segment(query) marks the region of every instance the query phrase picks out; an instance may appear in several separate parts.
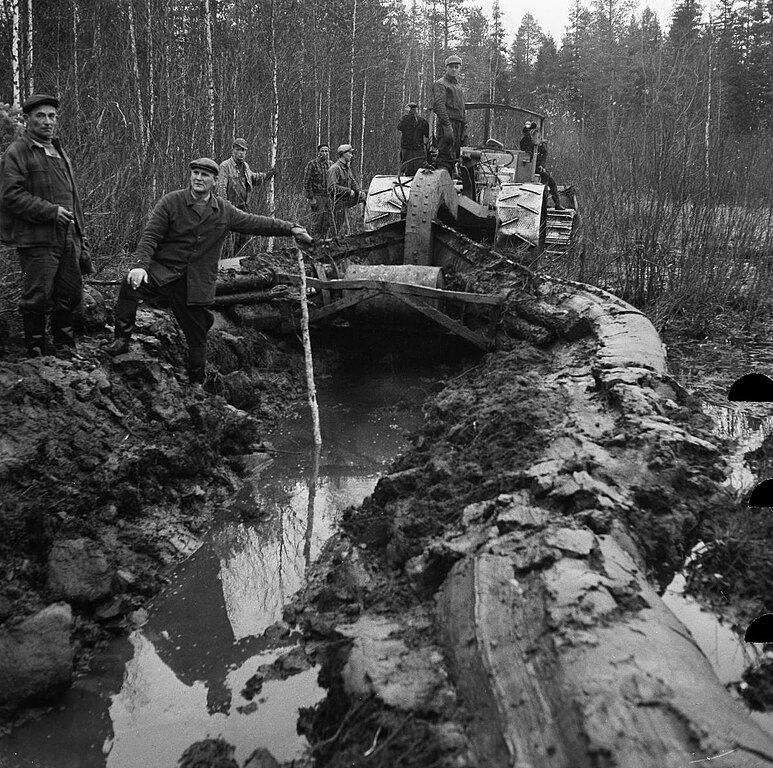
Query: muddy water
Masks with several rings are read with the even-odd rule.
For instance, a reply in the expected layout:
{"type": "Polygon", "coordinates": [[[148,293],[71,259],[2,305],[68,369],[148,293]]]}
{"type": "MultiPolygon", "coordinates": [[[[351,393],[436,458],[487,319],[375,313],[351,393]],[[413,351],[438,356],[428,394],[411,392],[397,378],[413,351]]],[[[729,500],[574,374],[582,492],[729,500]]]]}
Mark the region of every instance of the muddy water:
{"type": "Polygon", "coordinates": [[[239,765],[259,746],[267,747],[280,762],[302,755],[306,742],[295,733],[299,707],[312,706],[324,696],[313,667],[283,680],[267,681],[252,699],[243,693],[247,681],[262,667],[293,648],[293,637],[262,638],[264,630],[282,617],[282,605],[303,585],[306,571],[336,527],[342,511],[369,495],[388,462],[405,446],[407,433],[420,422],[420,406],[435,379],[402,373],[398,375],[349,372],[345,377],[317,382],[324,445],[318,459],[311,448],[311,429],[307,418],[288,419],[271,439],[274,459],[258,458],[245,487],[221,515],[200,546],[173,575],[170,585],[151,604],[147,623],[127,638],[118,639],[96,660],[92,673],[77,680],[59,709],[0,740],[0,768],[172,768],[188,744],[205,737],[221,735],[235,747],[239,765]]]}
{"type": "MultiPolygon", "coordinates": [[[[741,681],[744,670],[758,662],[762,654],[761,645],[744,642],[743,638],[714,613],[705,609],[698,601],[684,594],[685,576],[681,573],[676,575],[664,594],[663,599],[666,604],[690,631],[699,646],[711,663],[720,681],[726,686],[741,681]]],[[[767,436],[773,433],[773,406],[768,404],[734,403],[703,403],[703,410],[714,421],[714,431],[717,436],[735,441],[734,450],[727,458],[731,471],[726,483],[741,499],[747,497],[758,482],[767,478],[757,478],[744,459],[744,455],[760,447],[767,436]]],[[[767,731],[773,735],[773,713],[752,712],[751,716],[767,731]]],[[[694,549],[691,557],[706,545],[701,542],[694,549]]]]}

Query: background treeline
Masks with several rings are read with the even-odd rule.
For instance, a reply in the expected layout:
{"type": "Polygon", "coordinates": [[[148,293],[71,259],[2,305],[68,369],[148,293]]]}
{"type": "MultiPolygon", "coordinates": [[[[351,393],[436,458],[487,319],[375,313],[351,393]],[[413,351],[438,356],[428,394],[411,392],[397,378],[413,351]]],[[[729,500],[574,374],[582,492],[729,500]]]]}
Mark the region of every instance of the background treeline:
{"type": "MultiPolygon", "coordinates": [[[[33,91],[55,91],[63,98],[60,133],[74,160],[86,202],[97,265],[108,270],[132,248],[148,210],[162,193],[185,184],[188,159],[205,154],[224,160],[236,134],[250,141],[249,163],[256,169],[277,165],[276,186],[255,203],[260,210],[288,217],[304,217],[299,179],[319,140],[356,145],[355,164],[365,187],[374,174],[396,172],[398,137],[395,127],[407,99],[428,105],[430,88],[448,51],[463,56],[466,99],[502,101],[534,109],[549,116],[550,162],[556,180],[576,186],[582,211],[583,239],[569,261],[544,267],[612,287],[655,314],[661,325],[673,317],[686,316],[696,334],[709,327],[722,307],[742,301],[751,313],[760,310],[770,238],[771,124],[773,120],[773,6],[762,0],[715,0],[710,17],[697,1],[679,0],[665,29],[650,9],[641,10],[629,0],[575,2],[560,42],[545,34],[531,15],[525,15],[517,29],[505,28],[497,1],[484,7],[463,0],[2,0],[0,81],[4,100],[15,103],[33,91]]],[[[12,131],[7,117],[0,138],[4,147],[12,131]]]]}

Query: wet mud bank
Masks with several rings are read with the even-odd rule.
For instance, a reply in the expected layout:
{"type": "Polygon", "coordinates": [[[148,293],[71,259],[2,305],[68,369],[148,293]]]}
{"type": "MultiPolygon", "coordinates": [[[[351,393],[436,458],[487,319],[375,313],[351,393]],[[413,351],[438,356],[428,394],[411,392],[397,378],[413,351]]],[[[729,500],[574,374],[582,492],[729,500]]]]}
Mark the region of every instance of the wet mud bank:
{"type": "Polygon", "coordinates": [[[183,341],[167,313],[151,310],[141,312],[140,327],[129,353],[111,360],[102,350],[102,338],[84,335],[78,356],[64,361],[50,356],[29,361],[11,351],[0,363],[0,561],[3,565],[0,595],[0,710],[5,724],[36,706],[46,706],[88,666],[94,652],[112,637],[144,622],[144,605],[166,582],[166,571],[198,547],[213,512],[237,492],[245,469],[261,455],[263,436],[275,421],[305,397],[299,354],[250,329],[231,329],[211,335],[212,373],[204,391],[190,388],[185,381],[183,341]]]}
{"type": "MultiPolygon", "coordinates": [[[[276,663],[288,672],[318,664],[326,698],[302,712],[297,726],[311,744],[308,766],[676,766],[734,749],[735,766],[773,763],[773,743],[717,680],[706,660],[658,596],[683,563],[706,521],[729,504],[723,449],[694,400],[666,373],[664,350],[649,321],[629,305],[595,288],[532,276],[526,289],[521,276],[513,280],[513,302],[502,317],[495,350],[440,384],[424,403],[424,424],[366,501],[344,513],[342,533],[332,538],[308,573],[308,584],[285,608],[283,620],[266,629],[267,638],[301,631],[301,649],[276,663]]],[[[239,492],[245,469],[270,447],[262,444],[272,420],[305,399],[300,355],[254,330],[225,324],[213,334],[213,372],[203,393],[181,383],[182,346],[166,314],[150,311],[130,353],[111,361],[87,338],[81,360],[0,361],[2,387],[2,562],[9,564],[0,591],[0,664],[27,685],[2,703],[8,716],[65,688],[106,636],[144,622],[143,607],[164,582],[165,569],[198,546],[214,509],[239,492]],[[30,643],[45,636],[45,649],[30,643]]],[[[193,744],[182,764],[236,765],[228,745],[220,740],[193,744]]],[[[501,280],[494,268],[473,276],[479,284],[501,280]]],[[[316,349],[318,374],[337,362],[316,349]]]]}
{"type": "Polygon", "coordinates": [[[681,567],[704,522],[734,504],[723,484],[727,472],[722,445],[696,402],[665,371],[665,353],[651,325],[639,312],[604,292],[551,281],[543,293],[559,307],[570,308],[590,320],[594,332],[584,340],[538,348],[522,342],[506,344],[466,375],[449,382],[426,406],[426,421],[409,450],[379,483],[370,498],[346,516],[345,535],[331,542],[308,589],[286,611],[287,622],[301,625],[323,667],[320,679],[329,696],[302,719],[316,765],[526,766],[678,766],[732,751],[736,767],[773,763],[773,741],[720,682],[686,630],[658,597],[681,567]]]}

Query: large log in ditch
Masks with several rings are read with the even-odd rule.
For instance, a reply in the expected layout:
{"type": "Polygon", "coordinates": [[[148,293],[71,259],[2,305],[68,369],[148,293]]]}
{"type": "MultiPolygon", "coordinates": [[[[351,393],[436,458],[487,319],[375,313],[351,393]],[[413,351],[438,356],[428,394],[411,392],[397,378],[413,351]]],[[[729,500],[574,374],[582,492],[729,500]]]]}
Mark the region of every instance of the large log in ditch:
{"type": "MultiPolygon", "coordinates": [[[[695,525],[695,507],[720,488],[723,461],[716,445],[684,422],[678,385],[667,375],[664,347],[648,318],[626,303],[591,286],[546,279],[554,306],[588,319],[596,341],[557,344],[552,374],[535,377],[564,407],[530,465],[512,469],[520,476],[514,490],[466,505],[457,526],[423,545],[421,552],[403,561],[388,554],[399,550],[400,515],[427,503],[422,488],[430,472],[443,472],[442,459],[433,459],[429,470],[414,464],[383,478],[373,497],[391,498],[382,509],[393,516],[386,546],[389,574],[364,555],[369,529],[382,524],[377,501],[364,507],[362,529],[353,528],[353,544],[342,544],[291,612],[297,619],[313,605],[361,606],[349,622],[333,607],[334,655],[322,674],[331,687],[325,712],[320,713],[311,740],[320,765],[387,765],[402,734],[410,734],[399,764],[464,768],[677,768],[700,763],[749,768],[773,764],[773,739],[750,718],[745,708],[723,687],[690,634],[657,594],[678,567],[689,539],[679,527],[695,525]],[[408,578],[419,600],[408,608],[384,602],[382,583],[408,578]],[[667,509],[692,487],[693,496],[678,515],[667,509]],[[379,702],[381,717],[376,718],[363,702],[379,702]],[[421,751],[412,761],[405,756],[408,749],[421,751]],[[434,627],[433,639],[427,642],[426,627],[434,627]]],[[[473,412],[477,389],[448,396],[473,412]]],[[[450,431],[476,428],[466,420],[450,431]]]]}
{"type": "MultiPolygon", "coordinates": [[[[620,520],[613,521],[609,534],[599,534],[586,525],[549,515],[534,493],[521,492],[466,511],[467,532],[493,528],[485,546],[467,553],[454,564],[440,589],[437,602],[437,624],[457,688],[474,720],[467,729],[480,765],[540,768],[603,766],[675,768],[722,757],[718,764],[740,768],[773,764],[773,741],[725,689],[687,630],[666,607],[646,577],[641,555],[620,520]]],[[[666,372],[664,349],[654,328],[640,312],[608,293],[569,283],[565,305],[592,321],[598,340],[596,376],[619,390],[621,406],[645,428],[661,431],[677,441],[701,443],[652,411],[651,390],[637,386],[637,379],[666,372]]],[[[565,493],[567,483],[586,486],[602,500],[606,492],[625,495],[623,483],[604,489],[579,473],[561,476],[554,453],[532,469],[537,490],[565,493]]],[[[636,509],[631,499],[617,498],[614,505],[636,509]]]]}

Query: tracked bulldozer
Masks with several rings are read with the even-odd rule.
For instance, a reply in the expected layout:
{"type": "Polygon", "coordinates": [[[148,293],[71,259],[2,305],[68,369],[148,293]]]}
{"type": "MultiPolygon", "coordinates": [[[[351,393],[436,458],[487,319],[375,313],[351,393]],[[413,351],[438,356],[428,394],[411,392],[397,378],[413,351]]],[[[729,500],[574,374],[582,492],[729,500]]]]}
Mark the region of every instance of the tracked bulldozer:
{"type": "MultiPolygon", "coordinates": [[[[558,186],[559,205],[550,199],[548,187],[537,172],[537,152],[530,153],[518,149],[524,117],[537,123],[542,138],[546,118],[538,113],[508,105],[488,103],[467,104],[469,135],[481,137],[481,142],[461,147],[460,158],[452,180],[455,204],[442,206],[436,213],[438,219],[476,241],[491,244],[500,249],[522,251],[533,262],[540,254],[548,259],[558,259],[571,248],[578,230],[579,220],[576,197],[572,186],[558,186]],[[495,129],[500,138],[492,138],[495,129]]],[[[444,198],[448,174],[429,165],[414,176],[376,175],[370,184],[365,207],[364,224],[366,231],[376,230],[401,219],[411,218],[412,211],[419,208],[429,211],[436,198],[444,198]]],[[[429,226],[426,217],[420,217],[419,225],[429,226]]]]}

